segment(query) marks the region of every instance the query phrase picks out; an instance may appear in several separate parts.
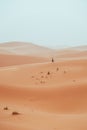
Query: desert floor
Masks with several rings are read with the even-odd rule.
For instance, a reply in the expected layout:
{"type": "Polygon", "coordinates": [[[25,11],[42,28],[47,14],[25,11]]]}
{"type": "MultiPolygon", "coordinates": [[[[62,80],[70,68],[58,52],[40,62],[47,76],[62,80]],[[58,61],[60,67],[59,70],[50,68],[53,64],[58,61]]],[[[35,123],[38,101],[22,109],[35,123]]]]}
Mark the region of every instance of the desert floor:
{"type": "MultiPolygon", "coordinates": [[[[46,56],[39,57],[39,55],[35,57],[35,55],[23,55],[13,54],[11,51],[9,54],[5,53],[6,48],[4,51],[3,50],[4,46],[2,45],[0,48],[3,52],[0,56],[1,61],[0,64],[0,119],[0,130],[87,130],[87,52],[83,50],[84,51],[79,52],[73,53],[71,53],[71,51],[66,54],[66,51],[60,52],[56,52],[55,57],[55,62],[52,63],[48,55],[46,59],[46,56]],[[62,54],[59,59],[59,53],[62,54]],[[14,115],[13,112],[18,112],[14,115]]],[[[38,52],[40,48],[37,47],[38,52]]],[[[8,51],[9,46],[9,44],[7,47],[8,51]]],[[[47,54],[49,51],[47,50],[46,51],[47,54]]],[[[51,51],[50,49],[50,53],[51,54],[52,49],[51,51]]]]}

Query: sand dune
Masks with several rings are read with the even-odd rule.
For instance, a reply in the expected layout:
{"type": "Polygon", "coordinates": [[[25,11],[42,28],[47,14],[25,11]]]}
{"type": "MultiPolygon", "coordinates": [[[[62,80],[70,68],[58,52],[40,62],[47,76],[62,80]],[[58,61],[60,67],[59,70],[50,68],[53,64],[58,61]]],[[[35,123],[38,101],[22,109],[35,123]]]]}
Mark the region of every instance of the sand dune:
{"type": "Polygon", "coordinates": [[[68,58],[66,59],[70,58],[68,59],[73,58],[87,58],[87,46],[81,46],[69,48],[68,49],[58,50],[58,51],[44,47],[36,45],[32,43],[20,42],[8,42],[6,43],[0,44],[0,54],[6,54],[19,55],[23,55],[23,56],[25,55],[39,57],[37,56],[42,57],[50,58],[53,57],[57,60],[60,60],[57,58],[65,58],[63,59],[68,58]]]}
{"type": "Polygon", "coordinates": [[[76,50],[74,49],[78,50],[82,50],[87,51],[87,45],[83,45],[83,46],[72,47],[71,49],[73,49],[76,50]]]}
{"type": "Polygon", "coordinates": [[[83,130],[87,130],[87,73],[87,51],[86,46],[81,47],[77,47],[69,49],[66,49],[59,51],[54,50],[39,46],[33,44],[31,43],[11,42],[9,43],[0,44],[0,130],[83,130]],[[54,57],[54,63],[50,62],[52,57],[54,57]],[[12,112],[18,112],[18,115],[13,115],[12,112]]]}
{"type": "Polygon", "coordinates": [[[1,108],[0,112],[1,124],[1,129],[5,130],[6,128],[11,129],[17,129],[21,130],[22,129],[26,130],[31,129],[35,130],[40,129],[44,130],[44,129],[48,130],[49,129],[58,129],[67,130],[67,129],[71,130],[75,129],[76,130],[87,129],[86,120],[87,122],[87,68],[87,60],[75,60],[71,61],[65,61],[53,63],[34,64],[17,66],[9,67],[5,67],[0,69],[0,96],[1,108]],[[11,113],[15,110],[21,113],[21,115],[16,116],[12,116],[11,113]],[[8,106],[9,110],[5,111],[3,110],[4,106],[8,106]],[[47,74],[49,70],[50,74],[47,74]],[[14,70],[15,67],[15,72],[14,70]],[[56,69],[58,68],[59,70],[56,69]]]}
{"type": "Polygon", "coordinates": [[[8,54],[10,55],[4,54],[0,54],[0,67],[10,66],[17,65],[27,64],[36,63],[47,62],[50,60],[47,58],[41,57],[27,56],[20,55],[16,55],[8,54]]]}
{"type": "Polygon", "coordinates": [[[78,46],[80,47],[75,47],[67,49],[63,49],[63,50],[56,51],[55,57],[58,58],[65,58],[63,59],[68,58],[66,59],[70,58],[68,59],[72,58],[76,59],[75,58],[77,59],[78,57],[79,59],[83,58],[81,59],[86,58],[87,60],[87,46],[78,46]]]}
{"type": "Polygon", "coordinates": [[[2,52],[4,51],[4,53],[6,49],[6,54],[10,53],[18,55],[24,55],[35,56],[39,57],[37,56],[44,57],[49,57],[53,55],[55,51],[51,49],[44,47],[36,45],[31,43],[28,43],[24,42],[26,43],[22,42],[11,42],[9,43],[10,42],[6,43],[0,44],[0,49],[4,50],[2,52]]]}

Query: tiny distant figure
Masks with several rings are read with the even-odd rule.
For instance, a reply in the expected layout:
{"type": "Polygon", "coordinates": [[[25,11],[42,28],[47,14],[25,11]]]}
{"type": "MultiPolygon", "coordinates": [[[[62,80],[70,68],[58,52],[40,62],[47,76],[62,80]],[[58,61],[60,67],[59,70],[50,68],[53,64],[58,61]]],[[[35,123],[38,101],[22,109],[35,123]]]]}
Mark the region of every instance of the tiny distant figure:
{"type": "Polygon", "coordinates": [[[52,57],[52,62],[54,62],[54,59],[52,57]]]}

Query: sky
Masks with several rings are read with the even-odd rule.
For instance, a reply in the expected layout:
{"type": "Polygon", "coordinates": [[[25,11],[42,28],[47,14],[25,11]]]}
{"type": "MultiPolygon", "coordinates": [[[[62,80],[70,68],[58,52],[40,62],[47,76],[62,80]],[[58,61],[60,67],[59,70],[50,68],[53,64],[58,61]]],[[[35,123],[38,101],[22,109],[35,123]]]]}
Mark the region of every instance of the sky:
{"type": "Polygon", "coordinates": [[[49,47],[54,48],[59,48],[66,47],[83,45],[87,45],[87,0],[0,0],[0,43],[5,42],[15,41],[30,42],[40,45],[49,47]]]}

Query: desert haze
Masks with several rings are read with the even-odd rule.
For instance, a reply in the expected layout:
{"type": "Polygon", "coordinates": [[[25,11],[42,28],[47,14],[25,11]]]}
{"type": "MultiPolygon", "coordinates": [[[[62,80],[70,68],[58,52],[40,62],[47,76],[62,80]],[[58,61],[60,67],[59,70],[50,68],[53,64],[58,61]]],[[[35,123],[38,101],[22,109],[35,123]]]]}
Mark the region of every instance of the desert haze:
{"type": "Polygon", "coordinates": [[[0,44],[0,130],[87,130],[87,46],[78,47],[65,49],[61,50],[54,50],[40,46],[35,45],[31,43],[13,42],[9,42],[11,43],[6,43],[0,44]],[[51,61],[53,56],[54,62],[51,61]]]}

